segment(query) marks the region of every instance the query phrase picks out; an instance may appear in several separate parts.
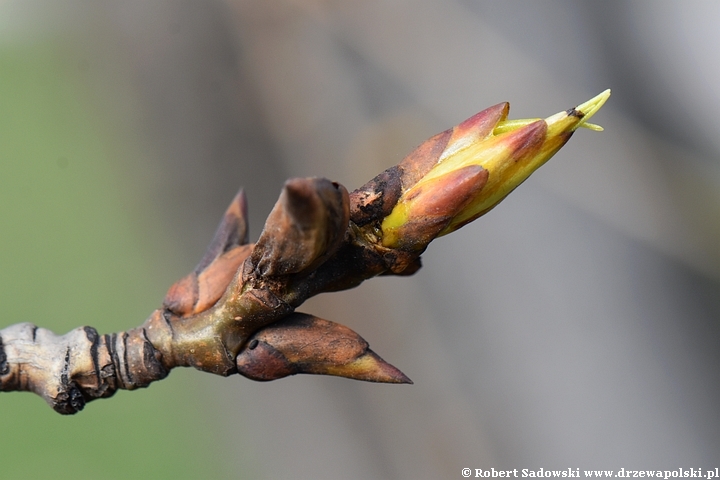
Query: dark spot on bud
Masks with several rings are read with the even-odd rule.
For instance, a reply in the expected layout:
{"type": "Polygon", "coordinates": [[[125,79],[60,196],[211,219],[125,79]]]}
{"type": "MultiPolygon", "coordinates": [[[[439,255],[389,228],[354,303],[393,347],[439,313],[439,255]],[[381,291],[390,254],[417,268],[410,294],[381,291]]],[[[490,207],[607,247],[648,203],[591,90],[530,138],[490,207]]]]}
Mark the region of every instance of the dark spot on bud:
{"type": "Polygon", "coordinates": [[[580,111],[579,111],[575,108],[571,108],[566,111],[566,113],[569,117],[573,116],[579,118],[583,118],[586,114],[580,111]]]}
{"type": "Polygon", "coordinates": [[[350,218],[356,225],[361,226],[365,225],[373,221],[381,220],[391,212],[400,197],[402,193],[402,171],[399,166],[394,166],[383,172],[362,187],[351,193],[349,197],[350,201],[350,218]]]}

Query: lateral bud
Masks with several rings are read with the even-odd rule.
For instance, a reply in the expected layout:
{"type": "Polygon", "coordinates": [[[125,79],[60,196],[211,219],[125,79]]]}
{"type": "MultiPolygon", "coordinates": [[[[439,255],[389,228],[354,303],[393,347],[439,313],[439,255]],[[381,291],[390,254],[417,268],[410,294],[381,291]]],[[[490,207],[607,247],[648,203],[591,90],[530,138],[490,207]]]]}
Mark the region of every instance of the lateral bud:
{"type": "Polygon", "coordinates": [[[238,246],[244,245],[248,243],[247,201],[243,189],[240,189],[227,208],[210,244],[207,249],[203,257],[194,270],[195,274],[199,274],[203,271],[219,257],[230,250],[238,246]]]}
{"type": "Polygon", "coordinates": [[[294,274],[315,269],[337,250],[344,237],[349,221],[349,202],[347,190],[343,186],[323,178],[296,178],[287,181],[275,206],[269,215],[264,228],[251,256],[251,262],[258,274],[262,276],[273,276],[294,274]]]}
{"type": "Polygon", "coordinates": [[[412,381],[399,370],[386,362],[371,350],[365,340],[349,328],[333,322],[302,313],[293,313],[287,317],[262,329],[249,338],[236,360],[239,373],[248,378],[259,381],[269,381],[301,373],[331,375],[372,382],[389,383],[412,383],[412,381]]]}
{"type": "Polygon", "coordinates": [[[220,299],[240,267],[252,250],[252,245],[244,245],[235,247],[216,258],[200,273],[193,272],[172,285],[168,291],[163,303],[164,307],[179,317],[187,317],[204,311],[210,308],[220,299]]]}
{"type": "Polygon", "coordinates": [[[250,254],[251,248],[248,244],[247,203],[244,192],[241,188],[233,199],[225,213],[205,254],[192,273],[179,280],[169,288],[163,303],[163,307],[179,317],[186,317],[206,310],[216,303],[222,295],[242,263],[250,254]]]}

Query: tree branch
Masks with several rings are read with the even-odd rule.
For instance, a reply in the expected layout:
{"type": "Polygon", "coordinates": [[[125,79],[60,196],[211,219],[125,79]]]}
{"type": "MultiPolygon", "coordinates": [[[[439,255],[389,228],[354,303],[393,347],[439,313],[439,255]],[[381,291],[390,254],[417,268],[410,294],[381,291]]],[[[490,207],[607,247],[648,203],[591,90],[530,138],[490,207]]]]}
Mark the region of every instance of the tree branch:
{"type": "Polygon", "coordinates": [[[0,330],[0,391],[31,391],[41,396],[59,413],[72,414],[81,410],[89,400],[111,396],[119,389],[134,390],[166,377],[174,367],[189,367],[224,376],[238,373],[255,380],[272,380],[299,373],[327,374],[374,382],[412,383],[404,374],[378,357],[358,334],[340,324],[294,311],[308,298],[320,293],[349,289],[376,275],[411,275],[421,267],[420,256],[434,238],[452,232],[490,210],[558,150],[578,127],[600,128],[586,122],[609,97],[609,90],[588,102],[544,120],[507,120],[508,103],[496,105],[423,143],[398,165],[389,169],[349,195],[343,186],[320,177],[287,180],[256,244],[247,244],[247,203],[241,190],[230,204],[205,255],[193,272],[170,287],[162,305],[138,328],[102,336],[92,327],[81,327],[61,336],[25,322],[0,330]]]}

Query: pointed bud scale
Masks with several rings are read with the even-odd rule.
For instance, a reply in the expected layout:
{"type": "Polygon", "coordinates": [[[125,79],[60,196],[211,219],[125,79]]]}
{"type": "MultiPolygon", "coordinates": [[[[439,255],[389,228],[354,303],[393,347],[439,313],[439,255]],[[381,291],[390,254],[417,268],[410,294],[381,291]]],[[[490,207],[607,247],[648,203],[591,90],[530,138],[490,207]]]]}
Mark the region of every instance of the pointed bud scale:
{"type": "Polygon", "coordinates": [[[229,250],[237,246],[248,244],[247,201],[244,192],[241,188],[230,204],[223,217],[217,229],[213,238],[202,259],[195,268],[195,273],[199,274],[218,257],[229,250]]]}
{"type": "Polygon", "coordinates": [[[535,165],[539,158],[539,154],[546,136],[547,126],[544,121],[539,120],[517,130],[493,137],[475,146],[480,148],[469,148],[459,154],[459,158],[453,158],[454,162],[462,163],[471,162],[471,157],[490,172],[488,181],[483,190],[466,209],[458,213],[441,235],[454,230],[460,225],[485,213],[495,206],[532,173],[539,165],[535,165]]]}
{"type": "Polygon", "coordinates": [[[179,317],[185,317],[205,311],[214,305],[222,296],[239,268],[252,251],[252,245],[244,245],[235,247],[216,258],[199,274],[193,272],[172,285],[165,296],[163,306],[179,317]]]}
{"type": "MultiPolygon", "coordinates": [[[[451,200],[430,199],[429,195],[419,196],[417,191],[430,191],[429,184],[446,183],[450,173],[475,165],[487,172],[487,178],[472,195],[472,200],[462,205],[442,229],[434,233],[435,225],[428,229],[424,235],[418,235],[415,227],[411,229],[417,239],[425,241],[427,236],[439,236],[452,232],[489,211],[550,158],[564,145],[577,128],[584,127],[594,130],[603,130],[596,125],[590,124],[586,121],[599,110],[611,94],[608,90],[575,108],[557,114],[545,119],[507,120],[508,104],[500,104],[470,118],[449,131],[432,138],[427,142],[435,147],[426,159],[414,158],[412,162],[405,160],[400,165],[404,170],[403,179],[411,179],[392,210],[382,221],[382,243],[384,247],[397,248],[408,243],[400,238],[398,233],[408,229],[404,226],[418,223],[413,215],[425,211],[418,203],[427,202],[437,205],[449,205],[451,200]],[[437,154],[438,137],[447,140],[442,152],[437,154]]],[[[442,188],[437,188],[444,195],[453,195],[442,188]]],[[[469,194],[463,189],[458,195],[465,197],[469,194]]],[[[426,151],[422,145],[415,152],[426,151]]]]}
{"type": "Polygon", "coordinates": [[[264,381],[273,380],[300,373],[331,375],[366,381],[388,383],[412,383],[403,373],[383,360],[372,351],[365,340],[352,330],[342,325],[305,314],[293,313],[287,317],[260,330],[253,335],[236,358],[236,362],[239,373],[253,380],[264,381]]]}
{"type": "Polygon", "coordinates": [[[198,297],[192,313],[196,314],[206,310],[213,306],[222,296],[238,270],[242,264],[252,251],[252,245],[240,245],[224,253],[213,261],[206,269],[199,274],[197,278],[198,284],[198,297]]]}
{"type": "Polygon", "coordinates": [[[403,172],[402,179],[404,191],[408,190],[420,181],[428,172],[453,153],[461,150],[471,145],[482,141],[492,135],[496,125],[507,117],[509,110],[509,104],[505,102],[488,108],[464,121],[455,127],[436,135],[422,144],[412,152],[398,165],[403,172]]]}
{"type": "Polygon", "coordinates": [[[163,307],[176,315],[181,317],[191,315],[198,299],[198,286],[197,275],[193,272],[174,283],[167,292],[163,302],[163,307]]]}
{"type": "Polygon", "coordinates": [[[488,172],[478,165],[469,165],[458,170],[448,172],[431,182],[420,182],[408,191],[404,197],[405,201],[398,205],[382,223],[383,245],[410,251],[423,250],[448,224],[482,189],[488,178],[488,172]]]}
{"type": "Polygon", "coordinates": [[[247,202],[242,188],[235,196],[225,213],[206,252],[194,271],[171,286],[166,295],[163,303],[164,307],[179,317],[184,317],[204,311],[214,305],[224,292],[241,264],[250,253],[250,247],[245,245],[248,243],[247,202]]]}
{"type": "MultiPolygon", "coordinates": [[[[382,222],[383,246],[397,248],[400,244],[400,239],[392,235],[393,231],[413,219],[407,213],[423,210],[419,203],[429,200],[429,196],[418,197],[415,192],[419,190],[430,189],[435,185],[445,183],[448,176],[453,173],[469,167],[479,168],[485,172],[485,181],[477,183],[474,191],[464,191],[454,192],[448,188],[436,189],[446,197],[445,202],[450,202],[456,196],[463,200],[453,212],[444,227],[436,231],[426,244],[434,238],[458,217],[462,217],[468,210],[473,211],[469,206],[481,208],[492,204],[499,195],[507,195],[506,189],[512,183],[505,181],[523,170],[524,160],[531,159],[541,146],[548,126],[542,121],[537,121],[515,131],[499,136],[492,136],[480,142],[463,142],[463,149],[451,143],[442,156],[438,164],[423,177],[421,181],[403,195],[391,214],[382,222]],[[472,202],[464,201],[472,197],[472,202]]],[[[439,199],[434,199],[432,203],[437,203],[439,199]]]]}
{"type": "Polygon", "coordinates": [[[349,221],[349,207],[348,194],[343,186],[323,178],[296,178],[287,181],[275,206],[269,215],[264,228],[251,256],[252,263],[260,274],[269,276],[295,274],[305,270],[309,271],[315,268],[335,252],[343,238],[349,221]]]}

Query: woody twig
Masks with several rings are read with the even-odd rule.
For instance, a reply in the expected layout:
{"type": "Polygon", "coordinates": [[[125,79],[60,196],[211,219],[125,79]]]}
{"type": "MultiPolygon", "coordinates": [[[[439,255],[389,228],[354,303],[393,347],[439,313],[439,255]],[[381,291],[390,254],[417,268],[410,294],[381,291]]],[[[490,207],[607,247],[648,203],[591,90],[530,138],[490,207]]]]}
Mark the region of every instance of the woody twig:
{"type": "Polygon", "coordinates": [[[112,396],[119,389],[134,390],[166,377],[174,367],[189,367],[224,376],[238,374],[265,382],[300,373],[332,375],[373,382],[412,383],[403,373],[375,354],[358,334],[343,325],[294,311],[308,298],[320,293],[349,289],[376,275],[411,275],[421,267],[420,256],[433,239],[458,229],[494,207],[565,144],[577,128],[601,129],[586,122],[609,98],[609,90],[585,103],[545,119],[507,120],[509,106],[506,102],[489,108],[456,126],[429,139],[397,164],[350,194],[343,186],[322,178],[300,178],[287,180],[256,244],[248,244],[246,200],[241,190],[231,203],[207,251],[193,272],[171,286],[162,305],[139,327],[117,333],[101,335],[91,327],[81,327],[61,336],[26,322],[0,329],[0,391],[31,391],[41,396],[60,414],[75,414],[91,400],[112,396]]]}

